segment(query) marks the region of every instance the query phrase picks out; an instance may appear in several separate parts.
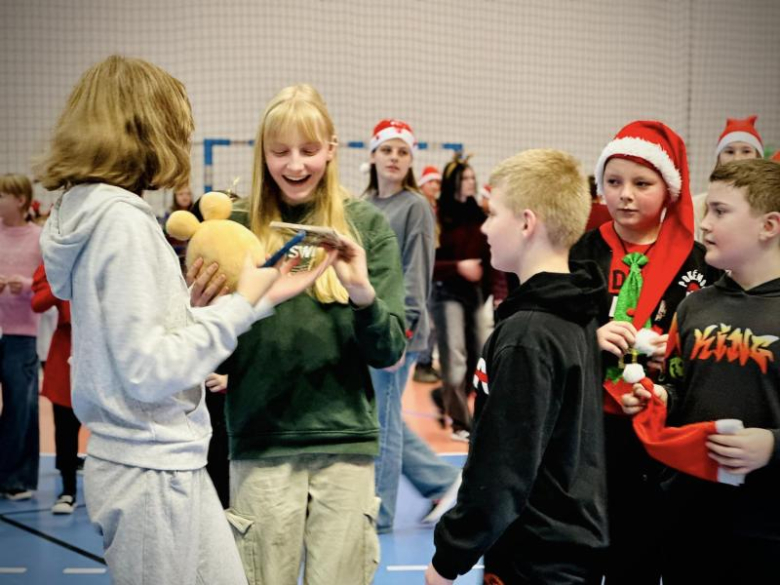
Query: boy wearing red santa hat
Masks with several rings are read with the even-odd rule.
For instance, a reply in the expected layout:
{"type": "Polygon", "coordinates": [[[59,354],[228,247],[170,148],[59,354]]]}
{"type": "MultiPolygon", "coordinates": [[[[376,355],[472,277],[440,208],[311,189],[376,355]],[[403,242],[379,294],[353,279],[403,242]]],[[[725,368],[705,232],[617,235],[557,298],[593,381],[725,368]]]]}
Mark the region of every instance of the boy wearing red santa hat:
{"type": "Polygon", "coordinates": [[[658,560],[661,501],[659,477],[663,467],[649,456],[633,430],[631,420],[625,416],[618,401],[622,394],[631,391],[631,385],[621,380],[623,355],[634,346],[638,329],[653,328],[659,333],[651,361],[656,363],[663,359],[667,332],[677,305],[690,293],[713,282],[719,274],[704,263],[704,248],[693,240],[693,219],[685,143],[673,130],[659,121],[637,121],[626,125],[602,151],[595,172],[598,193],[604,196],[612,220],[585,234],[572,249],[571,258],[577,260],[594,260],[607,284],[607,291],[602,304],[598,339],[604,360],[605,382],[605,432],[611,545],[608,552],[605,575],[607,584],[657,585],[661,573],[658,560]],[[643,563],[636,563],[636,551],[643,551],[643,563]],[[638,498],[643,504],[640,510],[635,509],[638,498]]]}

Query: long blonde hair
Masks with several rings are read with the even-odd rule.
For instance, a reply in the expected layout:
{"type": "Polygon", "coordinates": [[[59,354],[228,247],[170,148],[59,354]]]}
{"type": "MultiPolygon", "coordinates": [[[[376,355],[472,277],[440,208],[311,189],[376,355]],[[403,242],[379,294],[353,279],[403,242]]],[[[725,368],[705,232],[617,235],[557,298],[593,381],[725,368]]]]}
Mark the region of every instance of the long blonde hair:
{"type": "MultiPolygon", "coordinates": [[[[282,246],[283,238],[278,232],[269,228],[269,222],[281,219],[280,203],[282,199],[282,191],[270,175],[266,164],[264,146],[268,142],[296,131],[308,140],[326,144],[334,142],[336,138],[334,126],[324,101],[318,92],[307,83],[284,88],[269,103],[264,112],[255,140],[253,181],[249,204],[251,229],[270,252],[282,246]]],[[[337,148],[319,184],[313,189],[312,208],[301,223],[332,227],[360,243],[359,233],[347,220],[344,203],[350,196],[338,180],[337,148]]],[[[337,302],[347,304],[349,296],[331,267],[317,279],[310,292],[319,301],[325,303],[337,302]]],[[[324,252],[320,249],[315,260],[315,265],[324,259],[324,252]]]]}
{"type": "Polygon", "coordinates": [[[68,188],[80,183],[104,182],[138,193],[147,188],[178,188],[189,183],[191,137],[194,127],[190,104],[182,83],[157,66],[143,60],[113,55],[87,70],[74,88],[56,125],[48,152],[36,166],[36,174],[46,189],[68,188]]]}

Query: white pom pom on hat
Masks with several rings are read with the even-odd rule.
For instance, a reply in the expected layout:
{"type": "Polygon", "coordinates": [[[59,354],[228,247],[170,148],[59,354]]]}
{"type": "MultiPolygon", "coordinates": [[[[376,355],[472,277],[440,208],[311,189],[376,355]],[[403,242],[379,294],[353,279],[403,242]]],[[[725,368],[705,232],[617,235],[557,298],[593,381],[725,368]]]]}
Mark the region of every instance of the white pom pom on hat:
{"type": "Polygon", "coordinates": [[[637,363],[634,363],[626,365],[623,371],[622,377],[627,383],[632,384],[640,382],[645,376],[645,372],[643,366],[637,363]]]}
{"type": "Polygon", "coordinates": [[[655,346],[653,342],[659,337],[659,333],[653,329],[647,328],[643,328],[638,331],[634,343],[633,348],[641,354],[646,355],[651,355],[655,350],[655,346]]]}

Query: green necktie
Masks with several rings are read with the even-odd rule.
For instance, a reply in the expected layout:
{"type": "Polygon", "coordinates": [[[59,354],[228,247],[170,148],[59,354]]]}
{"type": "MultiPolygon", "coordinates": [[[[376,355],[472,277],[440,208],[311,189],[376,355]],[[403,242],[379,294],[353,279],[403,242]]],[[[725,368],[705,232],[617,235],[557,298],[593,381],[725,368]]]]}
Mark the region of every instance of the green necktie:
{"type": "MultiPolygon", "coordinates": [[[[622,260],[629,268],[629,272],[618,294],[613,318],[617,321],[632,322],[634,313],[639,299],[643,284],[643,278],[641,272],[642,267],[647,264],[648,260],[647,256],[639,252],[626,254],[622,260]]],[[[622,367],[607,367],[606,378],[615,382],[622,374],[622,367]]],[[[649,317],[644,327],[650,327],[651,321],[649,317]]]]}
{"type": "MultiPolygon", "coordinates": [[[[618,294],[614,315],[614,320],[631,322],[640,296],[643,285],[643,278],[641,272],[642,267],[648,263],[648,257],[638,251],[625,255],[622,261],[629,266],[629,272],[618,294]]],[[[644,327],[650,327],[650,318],[648,320],[644,327]]]]}

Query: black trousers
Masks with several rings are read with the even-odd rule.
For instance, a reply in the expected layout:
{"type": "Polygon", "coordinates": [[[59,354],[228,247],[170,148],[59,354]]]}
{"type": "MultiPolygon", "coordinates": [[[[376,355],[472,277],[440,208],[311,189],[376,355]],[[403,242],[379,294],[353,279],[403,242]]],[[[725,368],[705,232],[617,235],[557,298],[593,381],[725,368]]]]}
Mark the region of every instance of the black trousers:
{"type": "Polygon", "coordinates": [[[229,447],[224,409],[225,405],[225,394],[206,391],[206,404],[210,415],[213,432],[209,446],[207,464],[207,471],[213,483],[221,503],[224,509],[229,508],[229,447]]]}
{"type": "Polygon", "coordinates": [[[605,560],[605,585],[658,585],[661,579],[662,569],[661,558],[666,511],[661,483],[664,467],[649,457],[633,431],[631,420],[626,417],[605,415],[605,424],[609,530],[610,543],[605,560]]]}
{"type": "MultiPolygon", "coordinates": [[[[664,585],[694,585],[700,583],[710,585],[767,585],[780,583],[778,568],[780,561],[780,532],[774,486],[778,485],[777,476],[757,490],[755,485],[736,487],[708,482],[680,475],[670,485],[667,501],[670,513],[665,537],[663,561],[664,566],[663,575],[664,585]],[[751,499],[765,505],[747,505],[751,499]]],[[[760,469],[752,473],[757,477],[763,475],[760,469]]],[[[767,469],[763,474],[764,478],[770,473],[767,469]]]]}
{"type": "Polygon", "coordinates": [[[603,551],[574,544],[543,542],[526,535],[513,524],[484,555],[484,585],[600,585],[602,570],[603,551]]]}
{"type": "Polygon", "coordinates": [[[61,473],[63,484],[63,492],[75,496],[76,492],[76,476],[78,465],[78,440],[81,424],[70,407],[53,404],[53,408],[55,432],[56,467],[61,473]]]}

